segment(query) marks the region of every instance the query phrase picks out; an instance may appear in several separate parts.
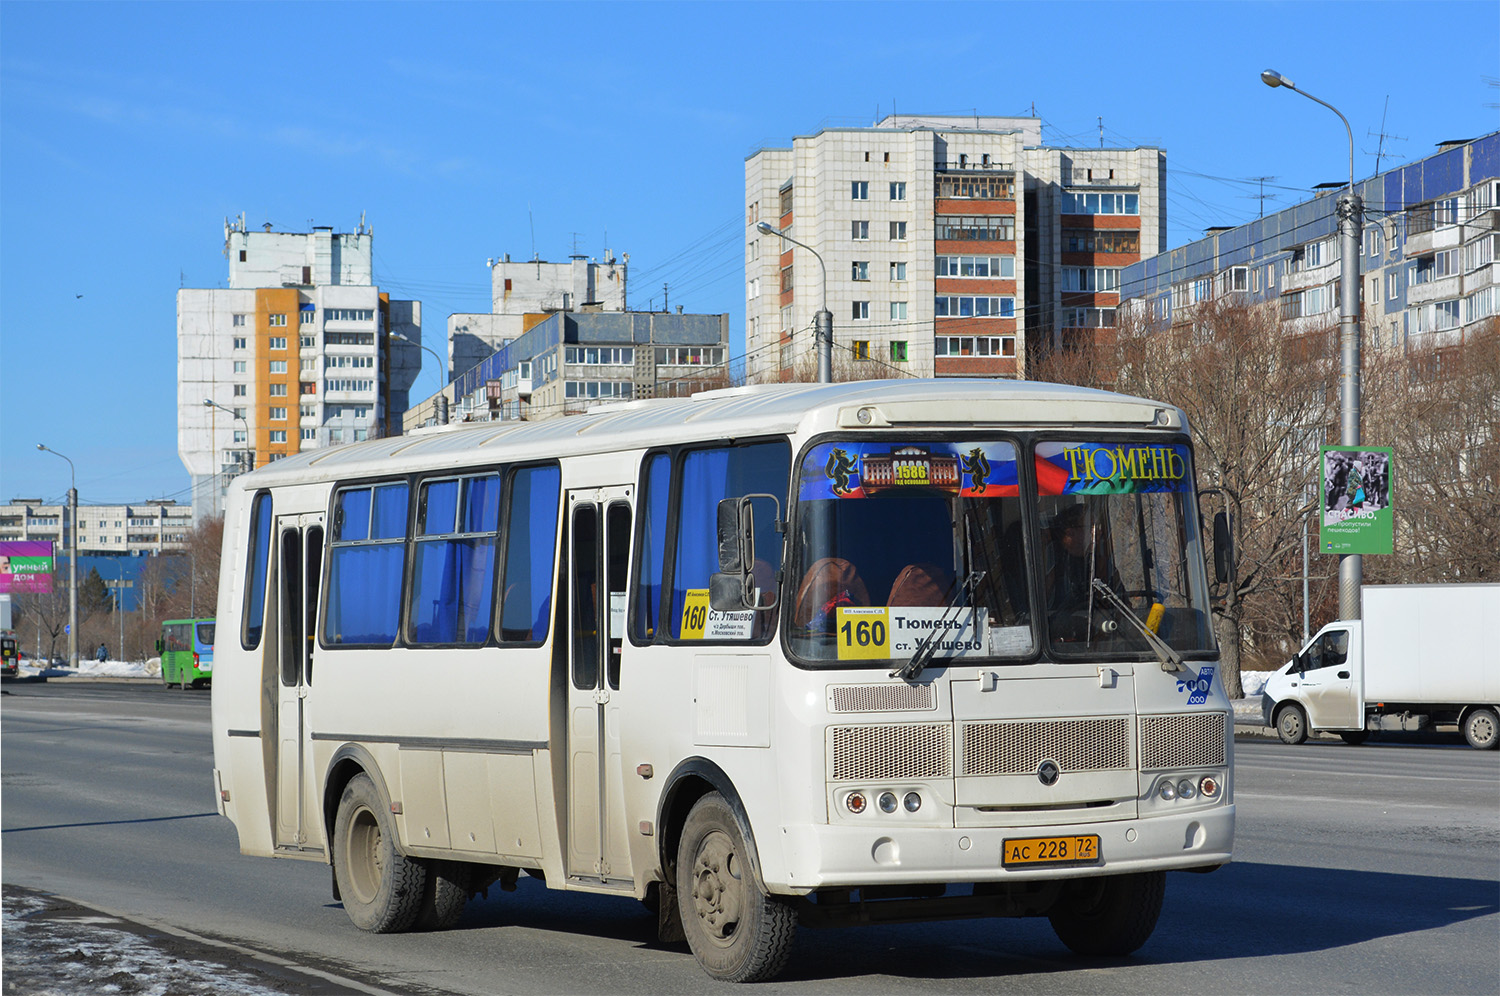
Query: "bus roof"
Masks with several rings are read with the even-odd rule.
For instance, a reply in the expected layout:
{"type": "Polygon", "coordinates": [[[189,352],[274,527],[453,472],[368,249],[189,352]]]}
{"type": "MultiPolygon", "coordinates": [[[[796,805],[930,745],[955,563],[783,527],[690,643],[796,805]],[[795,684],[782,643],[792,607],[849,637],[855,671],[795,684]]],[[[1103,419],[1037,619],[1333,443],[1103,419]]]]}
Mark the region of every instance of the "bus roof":
{"type": "Polygon", "coordinates": [[[398,461],[403,471],[460,467],[482,462],[513,462],[705,440],[836,429],[990,424],[1012,426],[1088,425],[1186,430],[1182,411],[1159,402],[1086,388],[1051,383],[984,379],[912,379],[824,384],[766,384],[707,391],[684,398],[643,399],[603,405],[580,414],[533,422],[515,420],[466,423],[296,454],[234,479],[242,490],[392,473],[392,461],[398,461]]]}

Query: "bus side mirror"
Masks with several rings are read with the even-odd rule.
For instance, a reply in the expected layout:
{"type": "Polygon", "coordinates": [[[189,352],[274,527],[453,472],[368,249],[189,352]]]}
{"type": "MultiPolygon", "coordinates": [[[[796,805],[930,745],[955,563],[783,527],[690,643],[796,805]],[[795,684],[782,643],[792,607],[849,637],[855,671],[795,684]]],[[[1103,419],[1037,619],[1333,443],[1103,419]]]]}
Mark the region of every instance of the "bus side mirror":
{"type": "Polygon", "coordinates": [[[155,642],[156,655],[161,655],[164,651],[164,643],[162,639],[158,638],[155,642]]]}
{"type": "Polygon", "coordinates": [[[770,502],[774,521],[779,521],[779,504],[773,496],[760,494],[720,500],[717,507],[717,538],[719,571],[711,574],[709,593],[710,608],[720,612],[771,609],[775,604],[775,591],[762,594],[758,589],[753,569],[756,562],[755,518],[757,500],[770,502]]]}
{"type": "Polygon", "coordinates": [[[1229,583],[1232,577],[1234,549],[1232,533],[1232,521],[1228,513],[1222,511],[1215,514],[1213,522],[1213,550],[1215,577],[1217,583],[1229,583]]]}

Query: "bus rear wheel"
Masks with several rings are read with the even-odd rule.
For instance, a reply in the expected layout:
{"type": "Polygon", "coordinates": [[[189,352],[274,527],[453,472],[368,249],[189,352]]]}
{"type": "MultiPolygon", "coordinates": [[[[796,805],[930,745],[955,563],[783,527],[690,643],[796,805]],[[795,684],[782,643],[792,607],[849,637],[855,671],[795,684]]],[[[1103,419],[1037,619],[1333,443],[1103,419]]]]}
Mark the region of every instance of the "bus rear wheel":
{"type": "Polygon", "coordinates": [[[468,866],[460,862],[432,860],[426,862],[426,878],[421,905],[414,929],[421,931],[438,931],[450,929],[459,922],[467,902],[470,877],[468,866]]]}
{"type": "Polygon", "coordinates": [[[1162,907],[1165,888],[1165,873],[1159,871],[1081,880],[1076,883],[1074,891],[1065,894],[1049,914],[1049,919],[1058,938],[1076,953],[1088,956],[1123,956],[1132,953],[1144,944],[1153,932],[1162,907]]]}
{"type": "Polygon", "coordinates": [[[795,938],[797,916],[792,906],[764,892],[757,880],[748,857],[747,843],[727,802],[715,791],[698,800],[688,815],[679,845],[677,864],[677,896],[682,924],[689,946],[701,967],[713,978],[731,982],[755,982],[772,978],[786,966],[795,938]]]}
{"type": "Polygon", "coordinates": [[[367,774],[358,774],[348,782],[341,797],[334,826],[333,863],[340,895],[348,917],[361,929],[377,933],[393,933],[412,929],[422,911],[426,879],[426,866],[399,853],[394,828],[378,791],[367,774]]]}

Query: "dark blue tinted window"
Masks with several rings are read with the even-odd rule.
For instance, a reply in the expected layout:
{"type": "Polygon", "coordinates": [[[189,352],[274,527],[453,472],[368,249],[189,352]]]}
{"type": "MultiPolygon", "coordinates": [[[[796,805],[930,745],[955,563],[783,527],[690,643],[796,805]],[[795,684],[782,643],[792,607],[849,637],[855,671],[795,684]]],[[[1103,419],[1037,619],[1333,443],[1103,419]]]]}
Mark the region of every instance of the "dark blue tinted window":
{"type": "Polygon", "coordinates": [[[371,496],[369,488],[342,492],[339,499],[335,542],[369,539],[370,502],[371,496]]]}
{"type": "Polygon", "coordinates": [[[424,496],[422,518],[418,531],[419,535],[441,535],[454,532],[454,525],[456,521],[459,484],[458,480],[448,480],[423,485],[424,496]]]}
{"type": "Polygon", "coordinates": [[[391,645],[395,640],[399,626],[408,497],[408,486],[404,483],[340,491],[336,500],[337,537],[331,545],[327,605],[323,627],[325,645],[391,645]]]}
{"type": "Polygon", "coordinates": [[[272,504],[270,493],[260,493],[254,499],[251,518],[251,539],[247,567],[247,587],[245,617],[242,645],[247,650],[257,649],[260,642],[264,618],[266,582],[270,547],[272,504]]]}
{"type": "Polygon", "coordinates": [[[421,644],[483,644],[489,632],[495,575],[495,555],[498,512],[498,474],[433,482],[423,485],[423,529],[414,549],[415,557],[410,605],[410,639],[421,644]],[[460,514],[458,503],[461,494],[465,504],[460,514]],[[460,520],[464,527],[460,532],[455,527],[460,520]]]}
{"type": "MultiPolygon", "coordinates": [[[[718,569],[717,508],[719,500],[751,494],[775,495],[784,515],[788,492],[790,449],[784,441],[689,452],[683,463],[677,537],[668,628],[674,638],[680,637],[686,596],[688,591],[708,589],[710,575],[718,569]]],[[[769,585],[781,563],[781,540],[767,511],[764,516],[758,512],[755,525],[757,541],[755,575],[769,585]]]]}
{"type": "Polygon", "coordinates": [[[375,487],[374,492],[374,511],[371,522],[370,539],[405,539],[408,489],[405,483],[375,487]]]}
{"type": "Polygon", "coordinates": [[[503,641],[530,642],[545,640],[549,628],[560,489],[560,472],[556,466],[522,468],[513,474],[507,520],[506,554],[500,634],[503,641]]]}
{"type": "Polygon", "coordinates": [[[658,630],[663,578],[671,477],[671,460],[669,454],[658,454],[650,458],[645,474],[639,569],[636,594],[636,608],[633,636],[639,642],[648,642],[654,639],[658,630]]]}

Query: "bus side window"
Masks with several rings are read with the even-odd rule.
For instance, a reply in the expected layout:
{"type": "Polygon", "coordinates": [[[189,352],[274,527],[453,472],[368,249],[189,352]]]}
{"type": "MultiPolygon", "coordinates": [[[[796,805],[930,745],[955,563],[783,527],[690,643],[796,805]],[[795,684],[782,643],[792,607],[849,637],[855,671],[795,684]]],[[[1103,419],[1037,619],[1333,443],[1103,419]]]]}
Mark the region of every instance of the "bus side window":
{"type": "Polygon", "coordinates": [[[323,631],[325,646],[350,645],[391,646],[399,628],[401,586],[404,563],[408,490],[405,482],[340,491],[336,501],[334,538],[329,551],[329,580],[323,631]]]}
{"type": "Polygon", "coordinates": [[[645,471],[640,508],[640,534],[631,635],[634,642],[644,644],[653,642],[660,629],[660,621],[671,476],[671,456],[666,453],[656,453],[649,458],[645,471]]]}
{"type": "Polygon", "coordinates": [[[498,534],[500,478],[497,473],[481,476],[425,482],[421,485],[414,548],[414,564],[409,606],[409,638],[417,644],[478,645],[486,640],[491,622],[491,602],[494,589],[496,539],[498,534]]]}
{"type": "MultiPolygon", "coordinates": [[[[717,514],[719,500],[753,494],[773,494],[783,504],[787,496],[790,471],[790,447],[785,441],[689,451],[683,459],[675,550],[667,626],[671,638],[682,638],[684,612],[689,591],[707,591],[710,575],[718,569],[717,514]]],[[[783,536],[775,529],[773,502],[756,503],[755,535],[756,545],[757,576],[773,578],[781,566],[783,536]]]]}
{"type": "Polygon", "coordinates": [[[551,598],[557,537],[560,493],[560,470],[556,465],[519,468],[511,474],[506,506],[505,561],[500,618],[500,638],[502,642],[538,643],[547,639],[551,613],[551,598]]]}
{"type": "Polygon", "coordinates": [[[262,492],[254,497],[251,516],[249,555],[247,561],[246,600],[242,638],[242,647],[246,650],[255,650],[259,646],[264,622],[265,592],[271,537],[272,503],[270,493],[262,492]]]}

